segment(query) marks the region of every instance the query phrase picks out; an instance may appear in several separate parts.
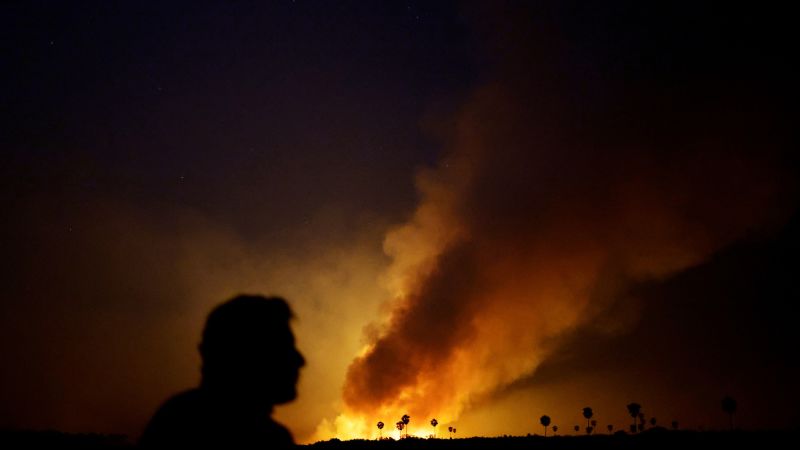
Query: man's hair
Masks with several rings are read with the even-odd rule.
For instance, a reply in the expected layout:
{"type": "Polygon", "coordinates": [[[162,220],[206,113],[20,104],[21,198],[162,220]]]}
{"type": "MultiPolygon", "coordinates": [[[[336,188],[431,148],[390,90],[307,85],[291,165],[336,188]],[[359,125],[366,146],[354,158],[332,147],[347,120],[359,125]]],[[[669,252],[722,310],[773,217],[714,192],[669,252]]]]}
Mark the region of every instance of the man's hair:
{"type": "MultiPolygon", "coordinates": [[[[261,346],[269,342],[269,336],[280,337],[284,334],[293,315],[288,304],[282,297],[265,297],[257,295],[239,295],[216,307],[208,316],[202,336],[200,351],[205,364],[214,359],[224,359],[226,355],[230,355],[253,344],[253,340],[257,338],[261,346]]],[[[280,340],[276,340],[276,345],[285,345],[280,340]]]]}

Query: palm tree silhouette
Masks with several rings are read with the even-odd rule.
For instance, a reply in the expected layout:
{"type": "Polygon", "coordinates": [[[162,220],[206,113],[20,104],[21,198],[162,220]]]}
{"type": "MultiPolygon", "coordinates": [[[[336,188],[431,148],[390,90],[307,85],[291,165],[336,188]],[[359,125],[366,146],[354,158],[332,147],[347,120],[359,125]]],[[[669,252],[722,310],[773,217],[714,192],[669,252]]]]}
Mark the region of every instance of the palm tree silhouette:
{"type": "Polygon", "coordinates": [[[637,429],[636,424],[636,420],[640,413],[641,405],[637,403],[631,403],[627,405],[627,409],[629,413],[633,419],[633,424],[630,430],[635,433],[637,429]]]}
{"type": "Polygon", "coordinates": [[[453,428],[454,427],[450,426],[448,427],[448,431],[450,434],[449,438],[452,439],[453,428]]]}
{"type": "Polygon", "coordinates": [[[547,435],[547,428],[550,424],[551,423],[551,419],[548,415],[545,415],[541,416],[540,421],[541,425],[543,425],[545,429],[545,438],[547,435]]]}
{"type": "Polygon", "coordinates": [[[557,432],[559,427],[557,425],[553,425],[552,428],[554,435],[558,433],[557,432]]]}
{"type": "Polygon", "coordinates": [[[657,421],[656,417],[651,417],[650,422],[651,427],[655,427],[657,423],[657,421]]]}
{"type": "Polygon", "coordinates": [[[584,408],[583,409],[583,417],[587,419],[587,428],[591,425],[590,420],[591,419],[593,415],[593,411],[591,407],[586,407],[584,408]]]}
{"type": "Polygon", "coordinates": [[[453,428],[453,433],[454,435],[457,431],[457,430],[454,426],[453,428]]]}
{"type": "Polygon", "coordinates": [[[639,423],[638,427],[639,431],[643,431],[645,427],[645,414],[640,412],[638,417],[639,419],[639,423]]]}
{"type": "Polygon", "coordinates": [[[402,433],[403,430],[405,425],[402,421],[398,421],[396,424],[396,428],[400,431],[399,437],[401,440],[403,436],[402,433]]]}
{"type": "Polygon", "coordinates": [[[377,427],[379,430],[379,439],[382,440],[382,430],[384,426],[384,424],[382,421],[378,421],[380,422],[377,422],[377,427]]]}
{"type": "Polygon", "coordinates": [[[438,424],[438,420],[437,422],[436,418],[433,418],[430,422],[434,430],[433,436],[436,437],[436,427],[438,424]]]}
{"type": "Polygon", "coordinates": [[[404,414],[401,419],[401,420],[405,426],[406,433],[406,437],[408,437],[408,432],[409,428],[408,425],[410,421],[410,417],[408,414],[404,414]]]}
{"type": "Polygon", "coordinates": [[[736,400],[729,396],[725,396],[721,402],[722,409],[729,415],[730,429],[734,431],[734,415],[737,408],[737,404],[736,400]]]}
{"type": "Polygon", "coordinates": [[[573,428],[576,433],[580,431],[580,427],[579,425],[575,425],[574,428],[573,428]]]}
{"type": "Polygon", "coordinates": [[[613,424],[609,424],[608,426],[607,424],[607,429],[610,435],[612,432],[614,427],[613,424]]]}

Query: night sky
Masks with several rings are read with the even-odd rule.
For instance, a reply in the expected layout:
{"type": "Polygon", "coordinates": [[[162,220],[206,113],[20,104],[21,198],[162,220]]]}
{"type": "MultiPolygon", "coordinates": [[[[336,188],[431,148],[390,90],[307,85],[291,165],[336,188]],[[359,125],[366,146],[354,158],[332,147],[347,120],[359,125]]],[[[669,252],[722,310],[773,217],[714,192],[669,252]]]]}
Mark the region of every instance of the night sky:
{"type": "Polygon", "coordinates": [[[296,311],[294,327],[305,360],[297,401],[276,411],[298,441],[378,436],[374,423],[412,415],[412,432],[427,436],[431,417],[467,436],[539,433],[538,417],[547,413],[565,431],[582,422],[581,408],[591,406],[600,425],[628,426],[626,404],[635,401],[662,425],[677,419],[684,428],[724,429],[728,423],[719,403],[726,394],[738,399],[737,424],[746,429],[791,428],[800,420],[795,303],[798,299],[797,75],[792,15],[775,7],[711,5],[701,2],[331,2],[298,0],[267,2],[11,2],[0,5],[2,158],[2,298],[0,302],[0,428],[124,433],[135,439],[164,398],[199,382],[197,344],[205,315],[214,305],[240,292],[284,295],[296,311]]]}

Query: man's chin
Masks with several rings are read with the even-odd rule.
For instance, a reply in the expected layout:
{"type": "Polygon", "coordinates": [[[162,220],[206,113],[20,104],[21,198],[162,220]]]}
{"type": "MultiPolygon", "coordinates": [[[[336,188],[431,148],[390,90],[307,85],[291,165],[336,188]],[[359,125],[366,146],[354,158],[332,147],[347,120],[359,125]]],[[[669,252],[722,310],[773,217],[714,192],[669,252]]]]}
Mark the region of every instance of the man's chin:
{"type": "Polygon", "coordinates": [[[276,396],[275,403],[273,404],[278,405],[288,403],[296,399],[297,395],[296,389],[292,388],[291,390],[287,390],[280,395],[276,396]]]}

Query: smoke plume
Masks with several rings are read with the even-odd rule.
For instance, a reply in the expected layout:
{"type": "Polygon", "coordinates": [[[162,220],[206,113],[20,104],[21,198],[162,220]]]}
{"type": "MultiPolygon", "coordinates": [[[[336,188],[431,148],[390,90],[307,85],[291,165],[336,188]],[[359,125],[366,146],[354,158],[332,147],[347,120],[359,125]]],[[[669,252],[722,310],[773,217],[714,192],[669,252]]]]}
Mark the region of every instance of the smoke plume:
{"type": "MultiPolygon", "coordinates": [[[[763,110],[759,104],[740,104],[731,109],[730,100],[748,102],[729,87],[699,83],[677,91],[659,85],[657,80],[622,85],[604,84],[603,96],[571,81],[551,44],[539,48],[511,49],[499,46],[509,53],[489,83],[476,90],[456,116],[446,144],[447,152],[435,168],[421,171],[416,180],[421,199],[413,217],[387,234],[383,248],[394,261],[385,277],[394,297],[389,318],[369,331],[367,347],[350,365],[343,391],[345,411],[336,424],[338,433],[372,432],[362,424],[395,419],[406,413],[424,420],[437,417],[441,423],[455,420],[464,409],[524,376],[530,376],[557,347],[559,340],[594,321],[638,283],[663,279],[702,262],[719,249],[777,220],[788,183],[779,168],[780,145],[762,115],[748,112],[763,110]]],[[[545,33],[528,37],[527,42],[546,42],[545,33]]],[[[609,330],[624,331],[624,323],[610,325],[609,330]]]]}

